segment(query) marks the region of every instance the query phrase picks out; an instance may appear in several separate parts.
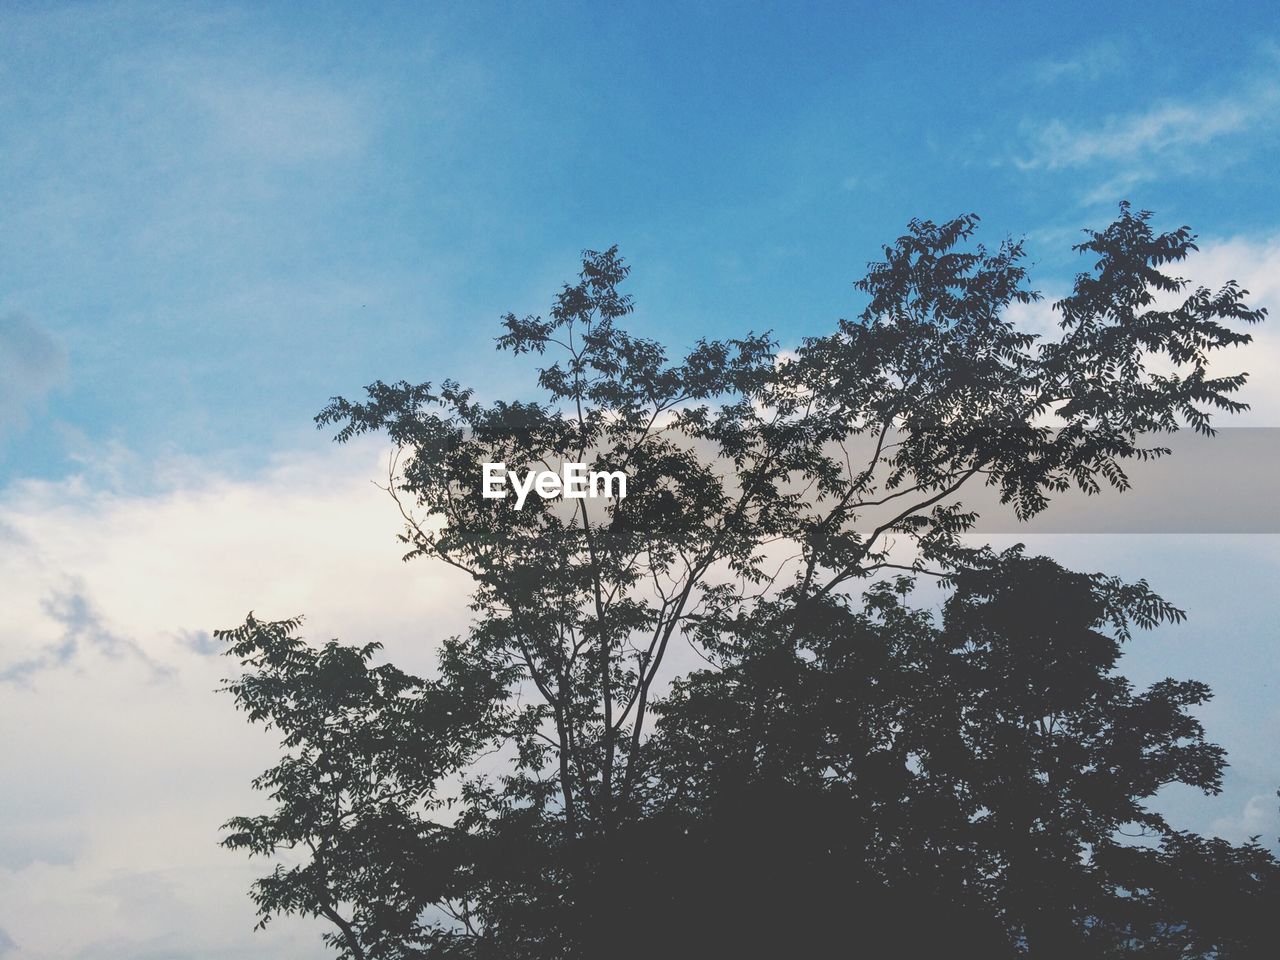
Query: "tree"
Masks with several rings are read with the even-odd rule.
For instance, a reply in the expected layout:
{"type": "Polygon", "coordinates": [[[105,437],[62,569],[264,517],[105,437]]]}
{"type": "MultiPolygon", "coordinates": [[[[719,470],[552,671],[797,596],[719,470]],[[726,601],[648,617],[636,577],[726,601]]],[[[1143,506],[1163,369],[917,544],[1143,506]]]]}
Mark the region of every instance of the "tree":
{"type": "MultiPolygon", "coordinates": [[[[1177,683],[1136,697],[1110,673],[1115,653],[1098,629],[1174,615],[1144,588],[1078,578],[967,543],[975,517],[958,498],[966,484],[992,484],[1020,518],[1035,515],[1060,491],[1128,487],[1124,461],[1164,455],[1148,437],[1187,426],[1211,434],[1213,412],[1235,412],[1245,375],[1211,377],[1209,355],[1250,339],[1228,323],[1262,320],[1235,283],[1213,293],[1160,272],[1195,248],[1187,227],[1159,235],[1125,204],[1117,220],[1076,247],[1096,260],[1056,308],[1063,334],[1046,343],[1012,325],[1007,307],[1031,301],[1020,244],[973,245],[977,217],[913,224],[857,286],[869,299],[862,316],[784,356],[768,334],[698,344],[682,361],[618,325],[632,305],[620,288],[628,269],[614,249],[585,255],[579,281],[562,289],[548,318],[505,316],[499,348],[547,360],[536,379],[547,400],[482,403],[458,384],[373,383],[363,403],[335,398],[316,420],[338,426],[338,440],[384,430],[396,448],[390,489],[404,517],[407,556],[440,559],[473,577],[473,628],[442,643],[440,677],[428,682],[373,663],[374,647],[305,646],[294,622],[248,622],[222,635],[249,671],[228,686],[251,718],[280,727],[287,756],[258,782],[277,802],[272,815],[231,820],[226,845],[266,855],[291,847],[303,856],[254,888],[264,922],[281,911],[325,915],[337,928],[330,941],[347,957],[599,955],[639,941],[639,931],[689,908],[668,896],[690,875],[689,844],[723,842],[745,797],[758,795],[778,813],[754,842],[817,803],[810,839],[839,835],[851,798],[812,779],[823,738],[845,718],[856,741],[883,740],[909,700],[837,699],[817,710],[786,709],[782,679],[827,627],[860,638],[849,595],[894,573],[936,577],[955,590],[941,634],[898,602],[893,645],[915,637],[937,687],[917,692],[940,719],[908,734],[926,738],[903,757],[856,750],[819,777],[873,785],[884,796],[859,795],[861,834],[841,840],[842,857],[877,849],[855,887],[871,902],[928,903],[959,918],[972,903],[999,904],[980,936],[998,939],[1013,930],[1034,949],[1096,908],[1009,877],[1058,864],[1053,883],[1078,877],[1073,855],[1128,819],[1161,830],[1138,805],[1157,772],[1213,790],[1221,762],[1183,711],[1207,692],[1177,683]],[[585,462],[630,476],[626,499],[510,502],[481,496],[481,463],[521,466],[585,462]],[[1071,587],[1086,606],[1072,621],[1037,624],[1043,609],[1003,600],[1042,578],[1071,587]],[[1106,759],[1125,771],[1116,796],[1091,807],[1072,793],[1081,765],[1106,759]],[[1115,744],[1118,718],[1147,711],[1166,768],[1115,744]],[[1025,701],[1028,678],[1073,663],[1080,676],[1061,704],[1025,701]],[[665,693],[672,647],[688,643],[715,666],[665,693]],[[1090,814],[1090,834],[1041,818],[1049,796],[1090,814]],[[692,705],[734,676],[725,716],[702,716],[692,705]],[[1037,708],[1053,750],[1009,736],[1037,708]],[[1061,754],[1055,710],[1079,709],[1073,753],[1061,754]],[[496,781],[473,775],[474,758],[497,749],[510,765],[496,781]],[[950,644],[982,634],[986,652],[960,656],[950,644]],[[977,882],[972,871],[1002,855],[1004,874],[977,882]],[[1028,630],[1045,641],[1020,660],[1017,638],[1028,630]],[[963,774],[986,736],[996,757],[963,774]],[[950,756],[951,781],[920,763],[950,756]],[[1045,843],[1025,839],[1030,822],[1044,824],[1045,843]],[[958,691],[982,696],[966,710],[958,691]],[[1164,310],[1155,295],[1180,299],[1164,310]]],[[[882,584],[868,594],[887,613],[896,594],[882,584]]],[[[840,670],[827,679],[865,692],[865,681],[840,670]]]]}
{"type": "MultiPolygon", "coordinates": [[[[758,917],[777,909],[777,875],[787,876],[788,916],[805,915],[808,944],[873,944],[887,952],[926,956],[967,945],[966,955],[1011,956],[1019,945],[1034,957],[1170,956],[1250,956],[1280,935],[1274,918],[1280,867],[1261,847],[1235,848],[1176,831],[1145,804],[1164,784],[1183,783],[1216,794],[1225,760],[1190,711],[1210,697],[1203,683],[1166,679],[1139,693],[1115,669],[1130,629],[1183,618],[1144,584],[1074,573],[1013,548],[982,568],[960,572],[940,618],[906,603],[915,581],[905,576],[875,584],[862,598],[830,597],[807,618],[794,646],[779,642],[791,629],[784,605],[707,627],[718,665],[683,677],[660,707],[647,818],[692,824],[691,835],[748,853],[710,856],[684,848],[682,868],[661,870],[719,894],[687,899],[722,932],[747,903],[758,917]],[[775,852],[755,833],[762,828],[785,841],[775,852]],[[853,925],[849,904],[874,904],[853,925]],[[807,914],[804,903],[830,906],[807,914]]],[[[798,935],[788,923],[771,932],[775,955],[792,954],[798,935]]],[[[637,890],[628,903],[656,912],[637,890]]],[[[750,943],[759,943],[768,923],[753,926],[750,943]]]]}

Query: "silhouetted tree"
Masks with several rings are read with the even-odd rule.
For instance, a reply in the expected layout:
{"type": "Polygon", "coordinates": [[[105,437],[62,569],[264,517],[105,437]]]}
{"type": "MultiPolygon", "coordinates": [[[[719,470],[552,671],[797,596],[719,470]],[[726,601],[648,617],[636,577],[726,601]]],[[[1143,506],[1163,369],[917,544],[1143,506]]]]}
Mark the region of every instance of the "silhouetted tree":
{"type": "MultiPolygon", "coordinates": [[[[700,888],[730,895],[689,899],[723,931],[748,902],[755,917],[769,917],[780,886],[795,908],[771,934],[780,955],[797,939],[789,918],[803,912],[809,942],[893,949],[914,942],[918,956],[962,942],[985,956],[1087,957],[1118,956],[1252,956],[1276,943],[1280,866],[1260,847],[1235,848],[1176,832],[1144,803],[1170,782],[1217,793],[1224,761],[1190,711],[1210,696],[1204,684],[1167,679],[1138,694],[1115,668],[1131,625],[1147,627],[1183,616],[1146,587],[1067,571],[1046,558],[1025,558],[1016,548],[958,575],[938,625],[930,613],[905,604],[914,583],[907,576],[876,584],[857,606],[846,596],[828,597],[793,633],[784,603],[731,621],[702,623],[717,665],[682,678],[658,709],[646,819],[693,824],[691,834],[703,839],[736,824],[742,857],[704,857],[691,848],[674,877],[728,870],[700,888]],[[766,829],[786,846],[780,858],[754,832],[766,829]],[[871,916],[853,924],[849,906],[875,904],[871,916]],[[1136,832],[1149,846],[1128,845],[1136,832]]],[[[770,927],[758,921],[744,949],[770,927]]]]}
{"type": "Polygon", "coordinates": [[[251,719],[279,727],[287,755],[256,783],[275,800],[271,814],[231,820],[226,845],[262,855],[294,852],[254,889],[263,921],[283,912],[326,916],[336,927],[329,940],[345,957],[592,957],[651,948],[786,955],[842,944],[867,951],[981,944],[991,954],[1079,955],[1124,928],[1124,898],[1146,911],[1131,939],[1195,926],[1165,868],[1196,860],[1239,879],[1274,867],[1259,849],[1218,848],[1174,833],[1142,804],[1165,781],[1216,789],[1222,761],[1186,710],[1208,696],[1201,684],[1167,682],[1138,695],[1113,670],[1127,623],[1149,625],[1176,613],[1148,591],[967,543],[975,517],[957,498],[967,483],[993,484],[1020,518],[1042,511],[1056,492],[1128,486],[1123,461],[1163,455],[1145,437],[1184,426],[1211,433],[1210,414],[1244,407],[1232,398],[1245,376],[1210,377],[1208,355],[1250,339],[1224,322],[1261,320],[1234,283],[1210,293],[1160,272],[1195,248],[1187,228],[1160,235],[1125,205],[1115,222],[1077,247],[1097,259],[1057,307],[1063,335],[1047,343],[1012,326],[1007,307],[1030,302],[1020,244],[968,246],[978,218],[914,223],[858,285],[870,302],[860,317],[784,356],[766,334],[699,344],[681,361],[617,326],[632,304],[618,289],[628,270],[614,250],[585,255],[580,281],[560,292],[549,318],[506,316],[500,349],[558,358],[537,370],[546,401],[480,403],[458,384],[373,384],[364,403],[335,399],[316,419],[339,426],[338,440],[384,430],[397,448],[390,488],[404,516],[409,557],[436,557],[473,577],[471,631],[442,642],[439,676],[428,682],[373,663],[375,647],[306,646],[295,622],[249,621],[222,635],[248,670],[228,686],[251,719]],[[482,462],[519,468],[585,461],[630,475],[626,499],[510,502],[480,496],[482,462]],[[1155,854],[1113,862],[1160,876],[1141,890],[1105,867],[1122,826],[1140,826],[1166,843],[1155,854]],[[903,603],[908,581],[878,582],[898,571],[939,577],[954,590],[940,626],[903,603]],[[675,644],[689,643],[715,666],[678,680],[663,669],[675,644]],[[507,768],[498,778],[477,774],[476,758],[494,750],[507,768]],[[857,584],[871,585],[863,611],[849,599],[857,584]],[[1173,309],[1156,309],[1156,293],[1179,297],[1173,309]]]}

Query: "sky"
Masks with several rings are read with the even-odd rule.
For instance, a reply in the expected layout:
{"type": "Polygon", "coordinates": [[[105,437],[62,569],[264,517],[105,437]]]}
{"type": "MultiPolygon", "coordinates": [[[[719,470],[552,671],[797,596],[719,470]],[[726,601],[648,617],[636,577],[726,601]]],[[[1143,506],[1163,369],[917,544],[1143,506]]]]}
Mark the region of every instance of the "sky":
{"type": "MultiPolygon", "coordinates": [[[[1123,198],[1155,212],[1158,227],[1193,226],[1202,247],[1179,271],[1211,285],[1238,278],[1261,304],[1280,309],[1280,27],[1264,4],[1099,4],[287,4],[7,3],[0,7],[0,605],[0,958],[314,957],[319,926],[282,922],[254,935],[245,886],[261,867],[215,848],[220,822],[255,805],[247,781],[270,761],[272,742],[249,729],[215,688],[228,671],[209,635],[254,609],[271,619],[306,613],[314,639],[383,640],[396,661],[426,670],[435,641],[466,623],[459,583],[434,566],[400,564],[394,508],[373,483],[385,469],[378,443],[336,447],[310,420],[332,394],[356,395],[371,380],[459,378],[485,397],[532,396],[526,368],[492,349],[502,313],[543,313],[585,250],[618,245],[632,266],[633,331],[682,349],[698,339],[771,329],[785,347],[861,310],[852,282],[911,219],[981,214],[983,239],[1025,238],[1037,284],[1052,300],[1084,265],[1070,250],[1081,228],[1105,226],[1123,198]]],[[[1274,617],[1266,605],[1280,570],[1276,536],[1034,536],[1028,544],[1084,568],[1147,579],[1191,615],[1186,625],[1137,640],[1125,667],[1134,677],[1197,676],[1219,691],[1203,718],[1233,762],[1222,797],[1162,797],[1186,826],[1236,839],[1280,836],[1273,743],[1280,735],[1274,617]]],[[[1253,373],[1243,425],[1280,427],[1280,334],[1266,326],[1230,363],[1253,373]]]]}

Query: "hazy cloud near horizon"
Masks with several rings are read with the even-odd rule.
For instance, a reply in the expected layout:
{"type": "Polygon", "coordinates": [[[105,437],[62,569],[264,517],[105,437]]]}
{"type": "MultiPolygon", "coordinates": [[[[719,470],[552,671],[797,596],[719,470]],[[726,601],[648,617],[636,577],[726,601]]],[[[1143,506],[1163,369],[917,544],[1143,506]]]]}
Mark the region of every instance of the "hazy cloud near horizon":
{"type": "MultiPolygon", "coordinates": [[[[210,629],[237,624],[250,607],[266,619],[307,614],[305,633],[311,640],[385,641],[389,658],[412,671],[429,672],[436,640],[466,627],[466,582],[437,564],[402,562],[395,505],[371,482],[385,475],[385,453],[375,441],[282,458],[255,477],[235,479],[195,467],[170,478],[164,491],[132,496],[96,486],[89,478],[13,485],[0,496],[0,575],[12,588],[1,636],[0,728],[15,732],[0,777],[0,793],[10,799],[0,823],[0,927],[9,933],[15,959],[132,960],[137,957],[313,957],[320,928],[305,921],[275,924],[256,935],[246,887],[264,866],[217,849],[218,825],[230,815],[262,809],[248,782],[272,760],[274,740],[248,726],[216,688],[235,665],[215,655],[210,629]]],[[[1141,684],[1169,675],[1205,678],[1219,693],[1204,715],[1210,735],[1229,748],[1233,761],[1223,797],[1172,795],[1163,802],[1180,825],[1241,840],[1254,833],[1280,834],[1267,745],[1280,737],[1280,711],[1267,696],[1280,682],[1269,648],[1267,588],[1280,573],[1277,537],[1040,536],[994,538],[1001,545],[1019,538],[1080,568],[1143,577],[1191,612],[1190,624],[1139,637],[1121,666],[1141,684]]]]}
{"type": "Polygon", "coordinates": [[[318,929],[306,923],[283,923],[255,936],[247,886],[263,867],[216,848],[218,825],[229,816],[262,808],[247,783],[271,761],[273,740],[248,727],[227,696],[214,691],[236,665],[217,655],[208,631],[237,624],[251,607],[268,619],[307,615],[305,635],[313,640],[386,641],[389,655],[410,670],[429,671],[435,641],[467,623],[455,578],[443,569],[401,562],[394,505],[371,481],[386,469],[383,454],[367,443],[277,464],[253,479],[232,479],[199,470],[151,495],[121,495],[86,479],[14,485],[0,494],[0,574],[8,586],[0,642],[0,728],[8,732],[0,791],[7,798],[0,824],[0,921],[16,958],[265,957],[314,957],[318,929]]]}

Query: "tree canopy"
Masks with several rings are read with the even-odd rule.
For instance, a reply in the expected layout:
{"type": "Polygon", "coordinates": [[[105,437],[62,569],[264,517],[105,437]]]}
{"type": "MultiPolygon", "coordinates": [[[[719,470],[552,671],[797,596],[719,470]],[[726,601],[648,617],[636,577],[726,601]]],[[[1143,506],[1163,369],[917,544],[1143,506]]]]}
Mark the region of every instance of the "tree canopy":
{"type": "Polygon", "coordinates": [[[1067,489],[1127,488],[1126,461],[1164,456],[1157,435],[1184,428],[1212,434],[1214,415],[1245,408],[1235,396],[1247,378],[1210,372],[1212,355],[1250,340],[1242,327],[1264,318],[1235,283],[1213,292],[1163,272],[1195,248],[1188,228],[1157,234],[1148,214],[1122,206],[1116,221],[1076,246],[1091,262],[1055,309],[1061,333],[1046,340],[1015,326],[1009,308],[1033,302],[1021,243],[976,244],[977,217],[913,222],[859,283],[866,310],[787,352],[767,333],[698,343],[681,359],[624,329],[627,266],[615,250],[585,253],[579,280],[562,288],[548,317],[504,317],[498,348],[531,358],[543,399],[482,402],[456,382],[372,384],[361,402],[335,398],[316,418],[341,440],[382,431],[395,447],[390,487],[405,521],[406,558],[435,558],[471,575],[473,623],[464,635],[440,639],[437,675],[424,680],[377,661],[377,646],[307,645],[297,621],[248,621],[220,634],[244,669],[227,687],[250,718],[281,731],[283,758],[254,783],[272,798],[270,813],[229,820],[224,845],[279,860],[253,890],[263,923],[284,912],[325,917],[341,957],[598,957],[634,953],[819,956],[830,952],[1058,957],[1247,957],[1271,936],[1280,867],[1260,844],[1237,847],[1175,830],[1147,802],[1169,782],[1217,792],[1225,760],[1193,716],[1210,693],[1201,683],[1170,679],[1138,691],[1116,670],[1128,632],[1183,616],[1144,584],[1070,572],[1050,560],[975,544],[964,489],[987,483],[1020,519],[1036,515],[1067,489]],[[544,467],[583,461],[630,476],[625,499],[513,502],[481,496],[481,463],[544,467]],[[919,579],[938,579],[949,592],[940,612],[910,602],[919,579]],[[482,756],[499,759],[501,775],[480,774],[482,756]]]}

